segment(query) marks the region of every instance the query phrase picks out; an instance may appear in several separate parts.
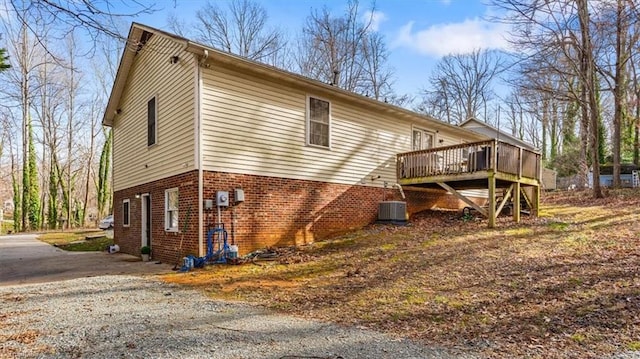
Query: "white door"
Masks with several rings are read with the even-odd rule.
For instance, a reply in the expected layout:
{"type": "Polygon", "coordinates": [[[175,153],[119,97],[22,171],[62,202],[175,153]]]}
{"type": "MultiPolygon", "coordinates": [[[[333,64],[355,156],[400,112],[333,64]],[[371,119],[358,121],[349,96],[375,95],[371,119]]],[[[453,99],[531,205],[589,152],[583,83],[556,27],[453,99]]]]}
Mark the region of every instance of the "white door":
{"type": "Polygon", "coordinates": [[[141,232],[141,246],[147,246],[151,247],[151,198],[149,194],[143,194],[141,197],[141,232]]]}

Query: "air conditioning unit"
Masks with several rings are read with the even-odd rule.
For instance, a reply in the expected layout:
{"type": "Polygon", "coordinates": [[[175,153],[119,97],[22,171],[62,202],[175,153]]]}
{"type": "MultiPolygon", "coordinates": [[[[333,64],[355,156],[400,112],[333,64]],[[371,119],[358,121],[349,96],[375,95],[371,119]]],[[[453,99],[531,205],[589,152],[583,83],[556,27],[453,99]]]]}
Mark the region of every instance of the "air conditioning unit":
{"type": "Polygon", "coordinates": [[[406,202],[398,201],[384,201],[379,203],[379,207],[378,218],[379,221],[407,221],[406,208],[406,202]]]}

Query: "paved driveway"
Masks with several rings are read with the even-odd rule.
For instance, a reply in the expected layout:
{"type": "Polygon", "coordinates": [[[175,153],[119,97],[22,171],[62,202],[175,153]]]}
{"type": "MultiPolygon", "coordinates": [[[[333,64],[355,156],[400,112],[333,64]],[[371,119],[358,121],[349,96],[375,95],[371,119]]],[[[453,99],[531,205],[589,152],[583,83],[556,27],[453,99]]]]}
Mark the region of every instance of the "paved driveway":
{"type": "Polygon", "coordinates": [[[85,277],[116,274],[150,274],[171,272],[172,266],[167,264],[157,264],[153,262],[141,262],[139,258],[122,253],[110,254],[103,252],[67,252],[37,240],[35,235],[27,234],[25,235],[16,235],[0,236],[0,286],[5,285],[28,283],[40,283],[85,277]]]}

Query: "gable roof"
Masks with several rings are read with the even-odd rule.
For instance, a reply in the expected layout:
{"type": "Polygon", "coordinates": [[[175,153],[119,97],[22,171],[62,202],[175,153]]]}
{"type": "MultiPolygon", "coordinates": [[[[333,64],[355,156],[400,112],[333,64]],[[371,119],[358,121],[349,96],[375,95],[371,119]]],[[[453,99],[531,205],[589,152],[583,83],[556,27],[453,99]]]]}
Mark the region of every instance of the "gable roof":
{"type": "Polygon", "coordinates": [[[219,50],[158,29],[137,23],[132,23],[127,39],[127,44],[124,49],[110,96],[102,121],[104,126],[111,126],[119,105],[136,54],[144,45],[145,33],[166,37],[183,44],[185,50],[198,56],[201,61],[213,60],[245,71],[270,77],[279,81],[303,87],[344,99],[357,104],[402,117],[418,118],[429,123],[434,130],[445,129],[464,132],[467,137],[485,141],[487,136],[452,125],[428,116],[411,111],[404,108],[361,95],[332,85],[272,66],[219,50]]]}
{"type": "Polygon", "coordinates": [[[472,117],[459,124],[459,126],[484,135],[489,137],[493,139],[499,139],[504,141],[530,150],[537,151],[539,150],[527,142],[517,138],[494,127],[486,123],[475,118],[472,117]]]}

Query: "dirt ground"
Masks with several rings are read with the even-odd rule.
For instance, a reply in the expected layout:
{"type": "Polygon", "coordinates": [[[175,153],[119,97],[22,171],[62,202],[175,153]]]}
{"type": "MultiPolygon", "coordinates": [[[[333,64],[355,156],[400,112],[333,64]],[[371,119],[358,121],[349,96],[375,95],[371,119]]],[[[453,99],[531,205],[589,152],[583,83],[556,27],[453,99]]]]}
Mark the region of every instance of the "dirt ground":
{"type": "Polygon", "coordinates": [[[594,200],[589,192],[571,192],[544,194],[540,218],[525,218],[517,225],[507,217],[500,218],[498,228],[488,229],[486,219],[466,218],[455,212],[426,212],[412,218],[410,226],[400,227],[375,225],[345,236],[299,248],[276,249],[274,257],[239,266],[214,266],[191,273],[165,276],[165,280],[201,288],[215,298],[247,301],[299,316],[376,329],[398,336],[411,338],[428,344],[473,351],[489,357],[574,358],[597,358],[622,353],[639,353],[640,348],[640,191],[607,191],[607,198],[594,200]]]}

